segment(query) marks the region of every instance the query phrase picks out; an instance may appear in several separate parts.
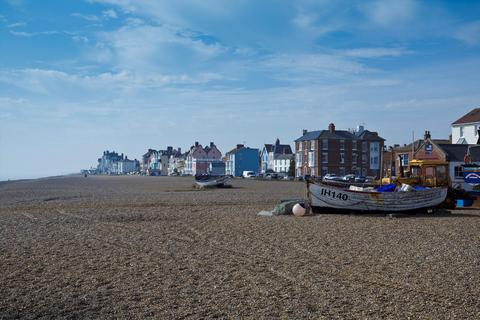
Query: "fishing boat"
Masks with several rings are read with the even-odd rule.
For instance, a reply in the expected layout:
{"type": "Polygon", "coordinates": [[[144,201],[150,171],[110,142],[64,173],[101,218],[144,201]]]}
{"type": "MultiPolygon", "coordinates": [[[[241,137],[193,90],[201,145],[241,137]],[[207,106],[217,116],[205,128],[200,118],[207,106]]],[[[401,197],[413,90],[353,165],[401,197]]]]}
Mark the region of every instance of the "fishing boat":
{"type": "Polygon", "coordinates": [[[224,186],[225,182],[230,178],[227,176],[221,176],[201,175],[197,175],[199,176],[195,176],[195,182],[198,186],[203,187],[219,187],[224,186]]]}
{"type": "Polygon", "coordinates": [[[420,188],[407,191],[380,192],[372,188],[353,188],[353,190],[345,186],[342,187],[328,184],[321,182],[307,181],[307,189],[310,206],[314,208],[330,208],[344,210],[371,212],[399,212],[433,208],[439,205],[445,201],[447,194],[447,187],[424,188],[420,188]]]}

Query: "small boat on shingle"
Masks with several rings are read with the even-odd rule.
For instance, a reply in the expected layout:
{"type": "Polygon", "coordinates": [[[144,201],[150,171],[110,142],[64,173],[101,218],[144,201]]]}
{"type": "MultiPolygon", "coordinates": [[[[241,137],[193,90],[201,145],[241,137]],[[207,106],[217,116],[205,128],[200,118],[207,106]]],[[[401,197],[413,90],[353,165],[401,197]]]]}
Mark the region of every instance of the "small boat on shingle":
{"type": "Polygon", "coordinates": [[[359,188],[355,187],[351,188],[347,186],[342,187],[325,183],[307,180],[307,188],[309,204],[314,208],[328,208],[353,211],[370,212],[401,212],[435,208],[445,201],[447,194],[447,187],[442,187],[429,188],[421,187],[404,186],[393,188],[388,187],[372,188],[359,188]]]}
{"type": "Polygon", "coordinates": [[[224,186],[226,182],[229,178],[228,176],[214,176],[206,174],[202,175],[199,175],[195,176],[195,182],[198,186],[203,187],[220,187],[224,186]]]}

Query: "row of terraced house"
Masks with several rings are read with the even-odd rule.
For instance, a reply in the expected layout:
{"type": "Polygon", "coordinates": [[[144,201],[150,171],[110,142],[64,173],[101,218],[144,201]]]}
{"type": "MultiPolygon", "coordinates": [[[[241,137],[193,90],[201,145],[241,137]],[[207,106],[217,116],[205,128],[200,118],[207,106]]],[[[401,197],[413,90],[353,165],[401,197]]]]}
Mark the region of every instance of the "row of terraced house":
{"type": "Polygon", "coordinates": [[[469,112],[452,123],[450,137],[441,139],[432,138],[429,131],[425,132],[423,139],[419,139],[410,144],[385,147],[385,140],[376,132],[368,130],[363,126],[359,126],[355,129],[338,130],[332,122],[323,130],[308,131],[303,129],[302,135],[295,140],[293,152],[290,144],[282,144],[278,138],[273,144],[264,144],[261,149],[248,147],[243,144],[238,144],[223,155],[213,142],[203,146],[197,141],[185,153],[179,148],[168,147],[162,150],[149,149],[142,157],[141,162],[127,158],[114,152],[106,151],[99,161],[99,173],[121,174],[133,169],[147,175],[190,175],[207,174],[241,176],[244,171],[252,171],[256,174],[289,173],[297,178],[306,176],[321,177],[327,174],[345,175],[350,174],[375,178],[397,175],[401,172],[409,174],[409,160],[436,159],[450,163],[449,174],[453,182],[461,183],[463,159],[468,155],[471,162],[480,164],[480,107],[469,112]]]}

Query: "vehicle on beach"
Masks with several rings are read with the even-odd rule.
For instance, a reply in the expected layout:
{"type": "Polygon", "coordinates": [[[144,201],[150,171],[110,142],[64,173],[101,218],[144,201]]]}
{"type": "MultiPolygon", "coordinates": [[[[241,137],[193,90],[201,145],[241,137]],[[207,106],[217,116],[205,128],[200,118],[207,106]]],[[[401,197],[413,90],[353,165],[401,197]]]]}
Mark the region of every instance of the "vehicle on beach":
{"type": "Polygon", "coordinates": [[[245,178],[252,178],[256,177],[256,175],[254,171],[243,171],[242,177],[245,178]]]}
{"type": "Polygon", "coordinates": [[[307,190],[309,203],[312,208],[328,208],[368,212],[394,212],[411,211],[421,209],[430,209],[439,205],[444,202],[447,196],[447,187],[442,187],[427,188],[425,187],[413,187],[403,184],[401,188],[396,188],[395,185],[381,186],[376,189],[372,187],[366,188],[345,185],[339,186],[326,183],[307,180],[307,190]]]}
{"type": "Polygon", "coordinates": [[[213,176],[206,174],[202,174],[204,175],[199,175],[195,176],[195,182],[198,186],[203,187],[219,187],[224,186],[226,182],[229,178],[228,176],[213,176]]]}

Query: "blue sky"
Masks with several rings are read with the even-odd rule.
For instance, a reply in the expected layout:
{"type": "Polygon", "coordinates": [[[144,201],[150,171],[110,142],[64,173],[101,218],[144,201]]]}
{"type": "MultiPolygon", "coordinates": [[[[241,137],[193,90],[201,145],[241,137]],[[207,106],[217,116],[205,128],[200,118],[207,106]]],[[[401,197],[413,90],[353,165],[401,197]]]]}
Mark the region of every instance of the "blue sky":
{"type": "Polygon", "coordinates": [[[104,149],[121,151],[132,158],[141,156],[147,148],[164,148],[169,145],[186,149],[196,141],[204,144],[214,140],[224,153],[238,142],[257,148],[278,138],[288,144],[300,136],[303,128],[311,130],[324,129],[333,121],[338,128],[346,129],[362,124],[386,138],[388,144],[410,142],[413,130],[418,137],[428,128],[435,138],[447,138],[450,132],[450,123],[480,104],[480,1],[324,1],[320,0],[280,1],[248,1],[198,0],[185,1],[129,0],[50,1],[0,0],[0,179],[44,176],[74,172],[93,165],[104,149]]]}

